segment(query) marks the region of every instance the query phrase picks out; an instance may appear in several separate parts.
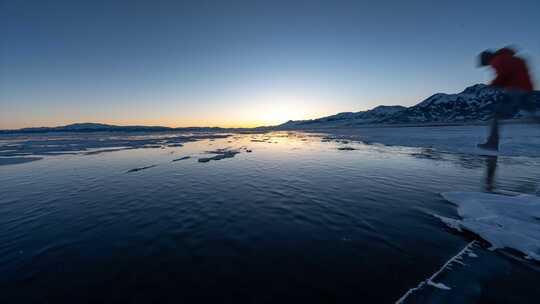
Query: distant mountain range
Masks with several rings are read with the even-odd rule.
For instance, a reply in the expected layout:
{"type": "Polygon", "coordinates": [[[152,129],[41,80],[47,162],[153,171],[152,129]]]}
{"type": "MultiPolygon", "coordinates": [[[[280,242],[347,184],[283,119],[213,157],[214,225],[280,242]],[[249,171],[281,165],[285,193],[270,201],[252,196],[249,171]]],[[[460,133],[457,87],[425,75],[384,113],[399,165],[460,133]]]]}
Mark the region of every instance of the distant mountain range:
{"type": "MultiPolygon", "coordinates": [[[[486,121],[492,118],[495,106],[495,101],[503,95],[501,90],[482,84],[476,84],[457,94],[450,94],[438,93],[411,107],[395,106],[379,106],[371,110],[356,112],[347,112],[311,120],[289,121],[276,127],[280,129],[298,129],[340,127],[352,127],[362,125],[378,125],[383,124],[387,125],[402,124],[432,124],[436,123],[445,124],[486,121]]],[[[540,92],[535,90],[534,95],[537,110],[540,110],[540,92]]],[[[517,118],[523,114],[518,112],[510,118],[517,118]]]]}
{"type": "MultiPolygon", "coordinates": [[[[482,84],[476,84],[457,94],[450,94],[438,93],[411,107],[397,106],[379,106],[367,111],[353,112],[346,112],[316,119],[292,121],[276,126],[254,128],[260,130],[287,130],[317,128],[350,127],[368,125],[447,124],[486,121],[492,118],[496,101],[502,94],[501,90],[482,84]]],[[[228,128],[208,127],[176,128],[157,126],[119,126],[96,123],[77,123],[64,126],[52,127],[27,128],[16,130],[0,130],[0,133],[34,133],[57,132],[109,132],[113,131],[126,132],[161,131],[198,131],[202,132],[219,131],[248,130],[240,128],[232,129],[228,128]]],[[[534,98],[537,110],[540,110],[540,91],[534,91],[534,98]]],[[[515,113],[512,118],[519,118],[522,113],[515,113]]]]}
{"type": "Polygon", "coordinates": [[[215,127],[198,127],[178,128],[174,128],[159,126],[120,126],[97,123],[76,123],[70,125],[54,127],[44,127],[26,128],[15,130],[0,130],[0,133],[35,133],[58,132],[112,132],[116,131],[121,132],[143,132],[152,131],[156,132],[161,131],[208,131],[231,130],[215,127]]]}

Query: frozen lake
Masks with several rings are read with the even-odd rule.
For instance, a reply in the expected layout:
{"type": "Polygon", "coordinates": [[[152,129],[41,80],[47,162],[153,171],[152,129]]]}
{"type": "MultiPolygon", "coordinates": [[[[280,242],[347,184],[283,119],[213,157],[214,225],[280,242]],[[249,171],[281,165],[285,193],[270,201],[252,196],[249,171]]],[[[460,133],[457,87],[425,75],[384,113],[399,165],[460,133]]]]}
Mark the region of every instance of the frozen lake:
{"type": "Polygon", "coordinates": [[[507,126],[500,157],[496,158],[467,153],[462,145],[474,144],[485,135],[485,127],[383,128],[332,131],[324,133],[298,132],[203,134],[128,134],[116,133],[0,135],[0,303],[49,302],[165,302],[200,301],[265,303],[296,302],[329,302],[392,303],[433,274],[472,241],[476,240],[462,260],[441,272],[437,279],[441,286],[429,286],[404,301],[424,303],[527,303],[539,298],[540,264],[513,250],[488,250],[490,245],[471,234],[451,229],[437,217],[458,218],[456,207],[441,197],[441,192],[497,190],[534,194],[540,181],[540,134],[537,126],[507,126]],[[486,174],[495,169],[495,179],[486,181],[486,174]]]}

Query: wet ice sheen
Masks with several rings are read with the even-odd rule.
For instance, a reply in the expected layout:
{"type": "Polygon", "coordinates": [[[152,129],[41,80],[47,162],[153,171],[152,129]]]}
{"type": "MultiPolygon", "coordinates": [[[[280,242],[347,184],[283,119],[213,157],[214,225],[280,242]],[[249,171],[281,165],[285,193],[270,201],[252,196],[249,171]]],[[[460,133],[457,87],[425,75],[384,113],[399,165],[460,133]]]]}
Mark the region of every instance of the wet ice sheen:
{"type": "MultiPolygon", "coordinates": [[[[486,166],[485,159],[478,156],[447,154],[437,150],[362,144],[353,140],[334,139],[326,134],[279,132],[222,135],[202,134],[93,134],[39,135],[0,139],[3,156],[43,157],[40,161],[2,166],[0,172],[0,280],[1,303],[44,302],[59,299],[68,302],[124,302],[133,298],[145,302],[162,302],[164,297],[179,302],[264,302],[268,299],[290,301],[391,303],[439,269],[468,243],[462,234],[451,233],[428,213],[450,218],[456,210],[438,194],[454,190],[481,191],[486,166]],[[231,154],[230,150],[238,153],[203,163],[198,159],[231,154]],[[347,152],[339,147],[351,147],[347,152]]],[[[505,297],[509,292],[491,287],[501,280],[490,272],[498,266],[478,264],[479,269],[489,269],[490,281],[471,279],[464,284],[459,262],[456,258],[451,269],[424,284],[423,290],[438,292],[440,296],[460,293],[469,283],[480,284],[489,299],[505,297]]],[[[540,163],[539,159],[500,157],[498,165],[500,188],[511,191],[535,191],[540,163]]],[[[511,266],[518,287],[537,282],[538,273],[511,266]]],[[[508,263],[505,258],[479,248],[466,254],[462,262],[485,261],[486,251],[499,263],[508,263]]],[[[533,296],[539,293],[535,287],[527,291],[533,296]]],[[[461,230],[460,219],[454,219],[456,227],[461,230]]],[[[425,295],[420,292],[412,295],[410,299],[425,295]]],[[[527,142],[522,138],[513,138],[515,142],[527,142]]]]}

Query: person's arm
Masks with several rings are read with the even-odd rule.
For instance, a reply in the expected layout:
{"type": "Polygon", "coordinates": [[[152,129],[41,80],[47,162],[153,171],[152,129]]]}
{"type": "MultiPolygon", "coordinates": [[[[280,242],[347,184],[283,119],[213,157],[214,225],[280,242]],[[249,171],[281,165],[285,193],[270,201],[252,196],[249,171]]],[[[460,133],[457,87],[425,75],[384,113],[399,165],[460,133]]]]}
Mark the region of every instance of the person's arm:
{"type": "Polygon", "coordinates": [[[495,69],[497,77],[492,81],[490,85],[498,87],[505,87],[507,84],[510,77],[510,69],[507,63],[506,63],[502,60],[496,58],[491,62],[491,66],[495,69]]]}

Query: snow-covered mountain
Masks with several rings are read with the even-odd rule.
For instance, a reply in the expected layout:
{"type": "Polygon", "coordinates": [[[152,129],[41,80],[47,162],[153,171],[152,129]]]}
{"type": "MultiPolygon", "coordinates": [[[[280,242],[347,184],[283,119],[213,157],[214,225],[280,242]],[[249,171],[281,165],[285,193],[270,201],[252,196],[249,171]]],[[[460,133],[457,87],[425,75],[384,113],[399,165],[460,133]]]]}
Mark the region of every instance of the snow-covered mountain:
{"type": "Polygon", "coordinates": [[[400,106],[379,106],[368,111],[352,112],[345,112],[330,116],[309,120],[289,121],[279,126],[281,128],[309,127],[322,126],[326,127],[331,126],[335,127],[342,126],[348,126],[358,124],[366,124],[375,123],[402,111],[406,109],[406,107],[400,106]]]}
{"type": "Polygon", "coordinates": [[[386,117],[379,122],[383,123],[452,123],[489,120],[492,117],[495,106],[495,101],[502,97],[502,91],[486,85],[478,84],[467,88],[463,92],[456,94],[450,94],[438,93],[417,104],[391,116],[386,117]]]}
{"type": "Polygon", "coordinates": [[[99,123],[76,123],[70,125],[54,127],[43,127],[25,128],[17,130],[4,130],[4,132],[13,132],[32,133],[55,132],[88,132],[111,131],[165,131],[171,129],[171,128],[156,126],[121,126],[111,125],[99,123]]]}
{"type": "MultiPolygon", "coordinates": [[[[352,113],[348,112],[311,120],[289,121],[279,126],[280,129],[340,127],[373,124],[411,124],[434,123],[457,123],[481,121],[485,121],[492,118],[495,106],[495,101],[502,97],[502,91],[498,89],[482,84],[477,84],[467,88],[463,92],[456,94],[450,94],[438,93],[411,107],[393,106],[379,106],[371,110],[352,113]]],[[[534,97],[537,110],[540,110],[540,92],[535,91],[534,97]]],[[[518,112],[507,118],[516,118],[522,114],[518,112]]]]}

